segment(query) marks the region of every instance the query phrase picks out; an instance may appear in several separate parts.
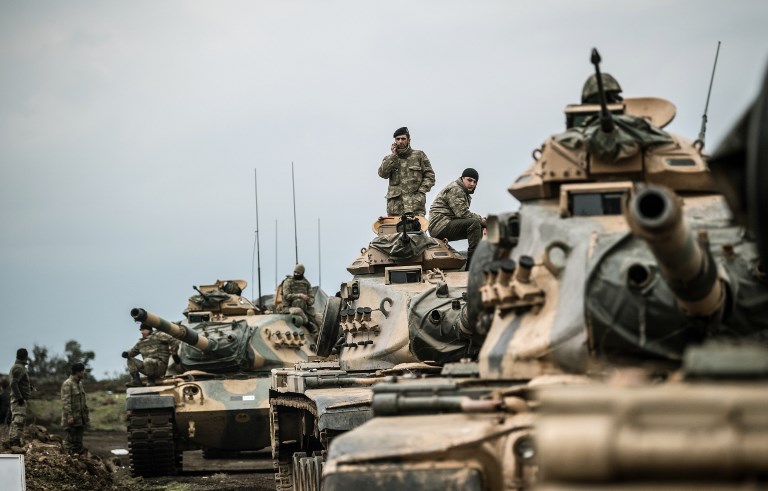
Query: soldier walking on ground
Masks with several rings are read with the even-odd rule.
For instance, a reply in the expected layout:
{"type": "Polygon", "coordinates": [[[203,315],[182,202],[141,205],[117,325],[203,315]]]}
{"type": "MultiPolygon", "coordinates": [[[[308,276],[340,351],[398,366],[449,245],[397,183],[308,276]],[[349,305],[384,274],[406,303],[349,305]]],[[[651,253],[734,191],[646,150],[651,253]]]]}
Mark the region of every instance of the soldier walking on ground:
{"type": "Polygon", "coordinates": [[[89,421],[89,411],[86,401],[86,395],[82,384],[82,380],[85,376],[85,368],[83,363],[74,363],[71,368],[71,376],[64,381],[61,386],[62,418],[61,425],[65,428],[67,435],[64,445],[69,454],[83,453],[83,435],[85,427],[89,421]]]}
{"type": "Polygon", "coordinates": [[[463,171],[462,176],[441,190],[430,207],[428,232],[432,237],[451,241],[467,239],[468,243],[467,261],[466,268],[468,269],[471,258],[482,237],[482,230],[485,226],[485,218],[469,210],[471,202],[471,196],[475,191],[479,177],[478,172],[472,168],[468,168],[463,171]]]}
{"type": "Polygon", "coordinates": [[[423,151],[414,149],[409,145],[411,141],[408,127],[402,127],[395,131],[393,136],[395,140],[391,146],[391,154],[384,158],[378,170],[379,177],[389,179],[388,191],[386,195],[387,203],[387,215],[392,216],[400,216],[408,212],[422,216],[426,215],[426,194],[435,184],[435,175],[429,160],[423,151]]]}
{"type": "Polygon", "coordinates": [[[9,445],[18,447],[22,446],[22,435],[25,424],[27,411],[27,402],[31,396],[32,386],[27,371],[26,366],[28,362],[28,352],[24,347],[17,350],[15,362],[10,371],[10,382],[11,394],[10,398],[11,420],[9,431],[9,445]]]}
{"type": "Polygon", "coordinates": [[[282,312],[290,312],[291,310],[300,309],[302,315],[306,318],[304,323],[310,330],[314,334],[317,330],[315,312],[313,306],[314,300],[311,283],[304,277],[305,269],[304,264],[297,264],[294,268],[293,275],[286,278],[282,284],[282,312]]]}
{"type": "Polygon", "coordinates": [[[152,327],[142,323],[139,327],[142,337],[132,349],[122,352],[122,357],[127,359],[127,366],[132,380],[125,386],[132,387],[139,387],[143,385],[140,379],[140,373],[146,375],[148,384],[152,385],[156,384],[157,380],[165,376],[172,349],[174,354],[178,344],[174,338],[162,332],[154,331],[152,327]],[[142,360],[135,359],[136,355],[141,355],[142,360]]]}

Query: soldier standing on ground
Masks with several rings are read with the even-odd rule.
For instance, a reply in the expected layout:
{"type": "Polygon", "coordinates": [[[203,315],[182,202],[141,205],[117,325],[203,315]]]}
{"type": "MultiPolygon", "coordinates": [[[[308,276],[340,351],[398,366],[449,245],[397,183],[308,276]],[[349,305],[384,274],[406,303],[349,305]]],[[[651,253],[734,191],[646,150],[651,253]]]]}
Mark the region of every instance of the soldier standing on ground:
{"type": "Polygon", "coordinates": [[[475,191],[479,177],[478,172],[472,168],[468,168],[463,171],[462,176],[441,190],[431,206],[429,213],[429,233],[432,237],[449,241],[467,239],[468,243],[467,261],[466,268],[468,269],[471,258],[482,237],[482,230],[485,226],[485,218],[469,210],[471,202],[471,196],[475,191]]]}
{"type": "Polygon", "coordinates": [[[27,407],[27,403],[31,395],[32,387],[27,371],[26,366],[28,362],[28,351],[24,348],[19,348],[16,354],[16,360],[10,371],[10,382],[11,394],[10,398],[11,418],[11,422],[9,432],[9,446],[22,446],[22,435],[26,419],[27,407]]]}
{"type": "Polygon", "coordinates": [[[379,177],[390,179],[386,196],[387,202],[387,215],[392,216],[399,216],[409,212],[421,216],[426,215],[426,194],[435,184],[435,175],[429,160],[423,151],[414,149],[409,145],[411,141],[408,127],[402,127],[395,131],[393,136],[395,140],[391,146],[391,154],[384,158],[378,170],[379,177]]]}
{"type": "Polygon", "coordinates": [[[9,416],[10,412],[10,393],[9,388],[10,384],[7,378],[3,378],[0,382],[0,425],[7,425],[8,421],[10,420],[9,416]]]}
{"type": "Polygon", "coordinates": [[[153,327],[142,323],[139,327],[142,337],[132,349],[122,352],[122,357],[127,359],[127,365],[132,380],[125,386],[132,387],[139,387],[143,385],[140,379],[140,373],[146,375],[148,384],[155,385],[157,380],[165,376],[171,352],[177,345],[174,338],[162,332],[157,331],[153,332],[153,327]],[[141,355],[142,360],[135,359],[136,355],[141,355]]]}
{"type": "Polygon", "coordinates": [[[67,452],[71,454],[83,452],[83,435],[85,427],[89,421],[89,411],[86,401],[86,395],[82,384],[82,380],[85,375],[85,368],[83,363],[74,363],[71,368],[71,376],[64,381],[61,386],[62,418],[61,424],[65,428],[67,435],[64,445],[67,452]]]}
{"type": "Polygon", "coordinates": [[[313,333],[317,330],[314,308],[312,306],[314,303],[314,298],[312,294],[312,287],[309,281],[304,277],[305,269],[304,264],[297,264],[294,268],[293,275],[288,277],[283,281],[282,288],[282,312],[288,312],[292,309],[300,309],[302,314],[307,318],[305,323],[313,333]]]}

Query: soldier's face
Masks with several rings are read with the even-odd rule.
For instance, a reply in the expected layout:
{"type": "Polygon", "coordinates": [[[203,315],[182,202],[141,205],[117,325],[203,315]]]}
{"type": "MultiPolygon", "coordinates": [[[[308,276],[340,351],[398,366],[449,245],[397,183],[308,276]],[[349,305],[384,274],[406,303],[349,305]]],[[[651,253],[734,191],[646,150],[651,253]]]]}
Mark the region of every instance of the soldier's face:
{"type": "Polygon", "coordinates": [[[150,335],[152,331],[147,329],[141,329],[140,331],[143,338],[145,338],[150,335]]]}
{"type": "Polygon", "coordinates": [[[473,178],[469,177],[462,177],[462,180],[464,185],[469,192],[473,192],[475,189],[477,185],[477,181],[473,178]]]}
{"type": "Polygon", "coordinates": [[[398,135],[394,140],[398,147],[399,148],[403,149],[405,148],[409,145],[410,139],[407,135],[398,135]]]}

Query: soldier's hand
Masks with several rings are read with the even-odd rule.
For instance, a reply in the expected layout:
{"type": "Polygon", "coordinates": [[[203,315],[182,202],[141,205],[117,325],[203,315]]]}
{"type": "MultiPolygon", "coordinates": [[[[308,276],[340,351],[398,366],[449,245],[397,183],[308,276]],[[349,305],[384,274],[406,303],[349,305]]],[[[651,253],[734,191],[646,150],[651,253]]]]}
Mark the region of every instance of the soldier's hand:
{"type": "Polygon", "coordinates": [[[75,421],[73,417],[71,416],[67,418],[67,425],[71,426],[75,424],[75,421]]]}
{"type": "Polygon", "coordinates": [[[129,357],[129,353],[127,351],[123,351],[121,355],[122,357],[127,359],[129,357]]]}
{"type": "Polygon", "coordinates": [[[392,154],[396,154],[397,148],[397,143],[395,142],[393,142],[391,146],[391,152],[392,154]]]}

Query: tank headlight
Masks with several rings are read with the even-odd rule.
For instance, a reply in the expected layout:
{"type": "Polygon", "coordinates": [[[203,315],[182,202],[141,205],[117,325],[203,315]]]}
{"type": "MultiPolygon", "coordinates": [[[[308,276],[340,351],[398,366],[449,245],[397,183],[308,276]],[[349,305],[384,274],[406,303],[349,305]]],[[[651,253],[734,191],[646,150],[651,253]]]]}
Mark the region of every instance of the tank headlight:
{"type": "Polygon", "coordinates": [[[536,451],[533,439],[529,435],[525,435],[518,438],[513,445],[513,452],[515,456],[521,463],[528,464],[532,463],[536,456],[536,451]]]}

